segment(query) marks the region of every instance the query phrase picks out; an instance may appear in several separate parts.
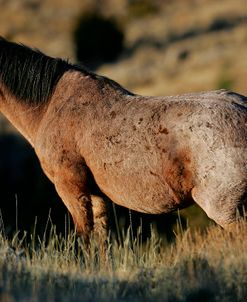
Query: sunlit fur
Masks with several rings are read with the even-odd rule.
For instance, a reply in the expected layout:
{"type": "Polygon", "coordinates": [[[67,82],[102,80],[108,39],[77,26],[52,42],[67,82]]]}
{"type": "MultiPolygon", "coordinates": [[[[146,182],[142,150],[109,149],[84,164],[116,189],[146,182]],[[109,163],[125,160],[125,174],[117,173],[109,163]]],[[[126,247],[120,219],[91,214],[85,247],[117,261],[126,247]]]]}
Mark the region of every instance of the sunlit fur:
{"type": "Polygon", "coordinates": [[[130,93],[114,81],[97,75],[59,59],[52,59],[26,47],[11,43],[0,39],[0,109],[29,141],[35,149],[45,173],[54,184],[59,194],[73,217],[77,231],[87,239],[93,230],[101,237],[107,228],[107,210],[101,192],[110,198],[113,202],[135,210],[147,213],[166,213],[189,205],[195,202],[206,212],[208,216],[224,227],[231,225],[235,220],[236,211],[246,204],[247,172],[247,106],[246,97],[224,90],[163,97],[144,97],[130,93]]]}

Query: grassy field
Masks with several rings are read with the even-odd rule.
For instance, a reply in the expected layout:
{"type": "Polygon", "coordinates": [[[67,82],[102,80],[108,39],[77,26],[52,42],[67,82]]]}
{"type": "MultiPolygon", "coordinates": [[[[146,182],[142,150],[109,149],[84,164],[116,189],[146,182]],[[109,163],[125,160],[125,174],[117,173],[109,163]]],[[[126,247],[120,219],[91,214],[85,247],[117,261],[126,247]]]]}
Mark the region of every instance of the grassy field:
{"type": "Polygon", "coordinates": [[[67,234],[66,238],[56,234],[55,228],[43,238],[25,235],[20,239],[17,234],[12,240],[8,239],[2,234],[0,238],[0,301],[10,302],[17,301],[137,301],[246,301],[247,293],[247,227],[244,221],[238,223],[231,233],[227,232],[216,226],[212,226],[203,232],[187,230],[183,231],[178,223],[175,240],[171,245],[163,241],[153,231],[150,239],[146,243],[142,242],[141,229],[138,237],[133,240],[130,229],[121,245],[114,238],[108,245],[106,256],[101,252],[98,243],[92,239],[90,249],[86,249],[83,243],[72,233],[67,234]]]}

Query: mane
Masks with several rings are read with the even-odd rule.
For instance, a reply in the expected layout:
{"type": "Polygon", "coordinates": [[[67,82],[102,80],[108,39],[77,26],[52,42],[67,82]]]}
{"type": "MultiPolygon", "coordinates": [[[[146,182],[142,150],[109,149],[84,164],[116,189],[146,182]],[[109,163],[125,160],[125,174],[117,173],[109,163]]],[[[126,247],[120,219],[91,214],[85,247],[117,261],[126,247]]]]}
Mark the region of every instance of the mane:
{"type": "Polygon", "coordinates": [[[53,92],[55,87],[59,80],[65,72],[71,69],[79,70],[79,71],[87,73],[87,71],[78,66],[69,64],[67,61],[47,56],[38,50],[32,49],[24,45],[10,42],[1,37],[0,38],[0,80],[5,86],[20,102],[24,102],[34,106],[48,101],[53,92]]]}

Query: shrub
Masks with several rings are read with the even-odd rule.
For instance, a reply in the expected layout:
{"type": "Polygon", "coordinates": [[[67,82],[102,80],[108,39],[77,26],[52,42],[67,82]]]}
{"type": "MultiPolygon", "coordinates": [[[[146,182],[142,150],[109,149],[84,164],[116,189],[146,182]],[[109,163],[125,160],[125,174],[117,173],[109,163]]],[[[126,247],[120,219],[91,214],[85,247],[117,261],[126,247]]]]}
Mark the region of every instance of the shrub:
{"type": "Polygon", "coordinates": [[[84,63],[94,70],[96,68],[103,63],[115,60],[119,55],[123,49],[124,34],[118,27],[116,23],[113,19],[109,19],[96,14],[82,15],[74,31],[74,39],[76,46],[76,55],[78,60],[84,63]]]}

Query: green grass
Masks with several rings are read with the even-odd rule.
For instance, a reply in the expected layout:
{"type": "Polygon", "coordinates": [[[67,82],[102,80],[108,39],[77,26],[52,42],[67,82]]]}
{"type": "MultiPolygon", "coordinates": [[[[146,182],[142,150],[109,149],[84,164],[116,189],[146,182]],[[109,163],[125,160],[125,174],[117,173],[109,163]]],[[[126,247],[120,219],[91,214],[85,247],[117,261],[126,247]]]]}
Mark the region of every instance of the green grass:
{"type": "Polygon", "coordinates": [[[54,227],[47,238],[38,238],[33,234],[30,241],[27,234],[21,238],[16,235],[12,240],[8,239],[2,234],[0,238],[0,301],[126,301],[239,301],[246,301],[247,293],[247,227],[245,222],[240,222],[231,233],[225,231],[216,226],[209,227],[205,232],[188,230],[184,231],[178,225],[175,243],[169,244],[162,241],[153,231],[150,239],[144,243],[141,239],[141,230],[137,239],[131,240],[131,232],[126,233],[123,245],[118,245],[115,240],[108,243],[108,248],[105,254],[101,253],[100,245],[92,238],[90,250],[86,248],[82,241],[77,238],[74,233],[69,233],[66,238],[57,234],[54,227]]]}

